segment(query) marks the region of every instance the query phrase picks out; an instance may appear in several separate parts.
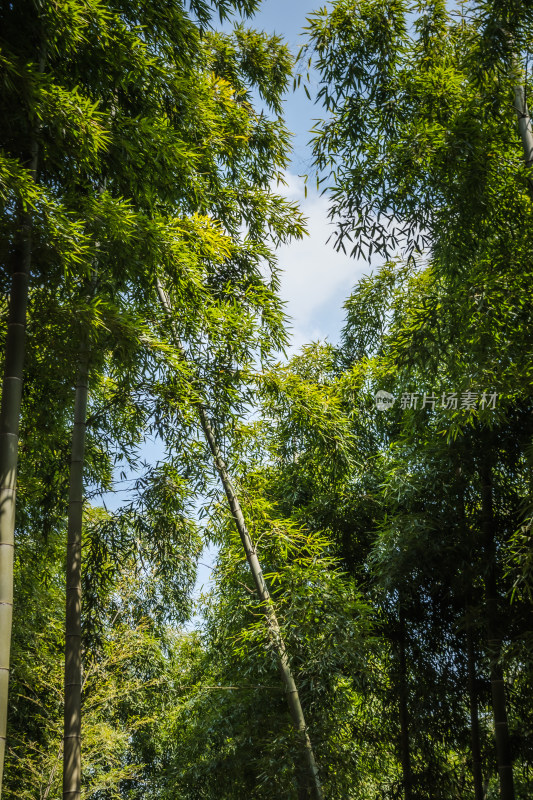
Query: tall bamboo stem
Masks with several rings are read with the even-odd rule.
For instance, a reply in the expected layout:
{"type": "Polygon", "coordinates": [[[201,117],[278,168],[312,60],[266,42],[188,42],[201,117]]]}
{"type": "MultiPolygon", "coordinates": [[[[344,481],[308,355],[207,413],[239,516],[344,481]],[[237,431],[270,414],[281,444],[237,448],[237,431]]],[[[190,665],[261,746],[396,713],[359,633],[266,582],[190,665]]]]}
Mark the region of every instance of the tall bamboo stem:
{"type": "MultiPolygon", "coordinates": [[[[204,406],[200,402],[197,407],[200,423],[213,457],[214,463],[224,489],[233,518],[240,537],[256,588],[257,593],[262,603],[273,646],[278,658],[280,672],[292,721],[301,742],[309,779],[313,790],[314,800],[320,800],[324,798],[312,745],[308,732],[298,690],[293,677],[288,656],[275,610],[256,551],[248,531],[242,509],[237,494],[218,445],[212,425],[204,406]]],[[[160,302],[167,315],[172,321],[172,308],[166,293],[158,279],[157,288],[160,302]]],[[[183,351],[174,331],[177,346],[183,351]]]]}
{"type": "Polygon", "coordinates": [[[481,497],[482,525],[485,542],[487,569],[485,581],[485,591],[488,655],[489,654],[491,694],[495,734],[497,761],[501,800],[515,800],[512,762],[503,671],[501,664],[501,641],[498,606],[498,594],[496,560],[495,526],[493,502],[492,469],[486,460],[481,467],[481,497]]]}
{"type": "Polygon", "coordinates": [[[404,612],[400,600],[399,615],[399,709],[400,733],[400,748],[404,796],[404,800],[412,800],[413,794],[413,786],[411,758],[408,700],[408,684],[406,650],[406,628],[404,612]]]}
{"type": "MultiPolygon", "coordinates": [[[[473,638],[472,625],[469,619],[467,619],[466,637],[467,653],[467,683],[469,699],[470,715],[471,750],[472,756],[472,771],[474,786],[474,796],[475,800],[484,800],[480,738],[479,723],[477,690],[476,683],[476,669],[474,643],[473,638]]],[[[467,607],[467,615],[471,612],[467,607]]]]}
{"type": "MultiPolygon", "coordinates": [[[[471,576],[468,570],[462,570],[468,585],[465,595],[465,628],[467,665],[467,690],[469,701],[471,754],[472,758],[472,775],[474,787],[474,800],[485,800],[485,794],[483,784],[483,767],[481,753],[479,718],[479,708],[476,669],[476,654],[475,650],[472,599],[471,576]]],[[[457,510],[459,522],[459,532],[462,540],[470,542],[470,549],[474,551],[474,533],[470,529],[467,523],[465,504],[465,484],[462,478],[462,468],[459,460],[456,471],[458,482],[458,503],[457,510]]]]}
{"type": "Polygon", "coordinates": [[[523,85],[516,85],[514,88],[515,108],[518,118],[519,130],[524,153],[524,159],[526,167],[533,167],[533,132],[531,120],[527,104],[525,93],[525,89],[523,85]]]}
{"type": "Polygon", "coordinates": [[[81,636],[81,559],[83,492],[83,473],[86,431],[86,413],[88,398],[88,349],[86,339],[81,347],[75,395],[74,422],[71,447],[66,576],[66,627],[65,650],[65,685],[63,779],[63,800],[79,800],[81,796],[81,699],[82,677],[81,636]]]}
{"type": "MultiPolygon", "coordinates": [[[[525,84],[521,83],[522,78],[518,64],[518,60],[515,55],[513,66],[517,82],[514,87],[514,103],[515,109],[518,119],[519,132],[522,144],[524,157],[524,162],[527,169],[533,166],[533,130],[526,97],[525,84]]],[[[529,195],[533,200],[533,180],[529,175],[527,179],[529,195]]]]}
{"type": "Polygon", "coordinates": [[[287,653],[273,604],[256,552],[249,535],[242,510],[231,479],[217,444],[211,424],[203,406],[199,406],[199,414],[201,425],[211,450],[216,467],[225,491],[233,518],[241,539],[248,563],[250,567],[258,595],[262,602],[273,645],[278,657],[281,676],[292,720],[301,740],[309,774],[313,787],[316,800],[322,800],[323,796],[316,763],[298,692],[291,670],[287,653]]]}
{"type": "MultiPolygon", "coordinates": [[[[6,743],[10,657],[13,603],[13,573],[16,483],[18,460],[18,445],[26,335],[26,321],[32,257],[32,214],[24,210],[21,214],[21,239],[12,275],[11,284],[2,395],[0,411],[0,794],[1,798],[6,743]]],[[[37,173],[38,143],[34,138],[30,145],[30,158],[29,171],[35,181],[37,173]]]]}

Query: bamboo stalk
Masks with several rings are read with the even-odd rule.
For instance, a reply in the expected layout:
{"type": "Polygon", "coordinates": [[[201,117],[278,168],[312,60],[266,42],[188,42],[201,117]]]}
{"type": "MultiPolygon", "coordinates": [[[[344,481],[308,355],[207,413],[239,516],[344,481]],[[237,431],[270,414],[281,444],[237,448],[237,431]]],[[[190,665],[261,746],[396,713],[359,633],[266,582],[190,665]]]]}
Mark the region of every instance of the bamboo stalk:
{"type": "Polygon", "coordinates": [[[516,85],[514,88],[515,108],[518,118],[519,131],[523,147],[525,166],[529,167],[533,166],[533,132],[532,125],[525,94],[525,89],[523,85],[516,85]]]}
{"type": "Polygon", "coordinates": [[[209,419],[202,405],[198,407],[201,425],[211,450],[216,468],[224,488],[235,524],[238,530],[259,597],[263,603],[265,614],[273,645],[278,657],[280,671],[293,724],[300,736],[309,775],[313,787],[316,800],[322,800],[323,796],[318,774],[318,770],[299,697],[298,691],[290,668],[290,664],[273,603],[258,559],[256,550],[252,543],[239,500],[221,454],[209,419]]]}
{"type": "Polygon", "coordinates": [[[500,793],[500,800],[515,800],[512,758],[507,713],[507,707],[501,659],[501,640],[498,607],[498,591],[496,565],[495,524],[493,502],[492,470],[489,462],[485,461],[481,469],[481,484],[482,522],[487,562],[487,573],[485,581],[485,592],[487,632],[492,708],[493,714],[500,793]]]}
{"type": "MultiPolygon", "coordinates": [[[[466,630],[467,660],[467,683],[469,700],[470,720],[470,727],[472,762],[472,773],[474,785],[474,796],[475,800],[484,800],[484,796],[482,772],[482,765],[479,724],[478,703],[476,680],[476,672],[475,653],[471,620],[468,617],[466,630]]],[[[470,616],[470,608],[467,608],[467,615],[470,616]]]]}
{"type": "Polygon", "coordinates": [[[411,761],[410,732],[408,698],[409,693],[408,684],[406,646],[406,624],[401,599],[399,605],[399,635],[398,639],[399,671],[399,684],[398,688],[399,700],[400,746],[404,800],[412,800],[413,794],[413,781],[411,761]]]}
{"type": "MultiPolygon", "coordinates": [[[[466,665],[467,669],[466,682],[469,701],[470,723],[470,741],[472,760],[472,776],[474,788],[474,800],[485,800],[485,794],[483,784],[483,764],[482,760],[479,719],[479,704],[477,683],[476,660],[472,600],[471,574],[464,572],[468,587],[464,597],[465,610],[466,665]]],[[[461,538],[470,542],[470,547],[474,551],[474,533],[470,529],[467,523],[465,507],[465,484],[462,478],[462,468],[459,460],[456,472],[458,480],[458,505],[457,509],[461,538]]]]}
{"type": "MultiPolygon", "coordinates": [[[[32,230],[33,224],[31,212],[24,210],[21,214],[21,243],[11,280],[11,284],[2,395],[0,411],[0,794],[1,798],[6,743],[11,636],[13,607],[13,572],[17,466],[18,462],[18,446],[26,336],[26,321],[32,257],[32,230]]],[[[30,175],[36,180],[38,156],[38,143],[34,137],[30,145],[30,175]]]]}
{"type": "MultiPolygon", "coordinates": [[[[307,770],[308,779],[312,787],[314,800],[320,800],[324,798],[312,745],[308,732],[298,690],[291,670],[288,656],[275,610],[256,551],[248,531],[240,502],[218,445],[210,419],[202,403],[198,403],[197,407],[200,423],[213,457],[214,463],[224,489],[232,515],[242,543],[258,595],[262,603],[273,646],[278,658],[280,673],[292,721],[300,740],[307,770]]],[[[169,299],[158,278],[157,289],[162,307],[172,322],[172,309],[169,299]]],[[[177,345],[185,356],[174,329],[173,330],[177,345]]]]}
{"type": "MultiPolygon", "coordinates": [[[[523,155],[526,168],[533,167],[533,132],[531,120],[527,102],[525,86],[517,55],[515,54],[513,58],[512,65],[513,76],[516,81],[514,88],[514,105],[518,120],[518,127],[523,149],[523,155]]],[[[529,195],[533,201],[533,178],[528,175],[527,180],[529,195]]]]}
{"type": "Polygon", "coordinates": [[[81,347],[75,395],[74,422],[71,447],[66,577],[66,611],[64,737],[63,764],[63,800],[80,800],[81,794],[81,700],[82,678],[81,637],[81,559],[83,492],[83,473],[86,431],[86,414],[88,398],[88,347],[85,339],[81,347]]]}

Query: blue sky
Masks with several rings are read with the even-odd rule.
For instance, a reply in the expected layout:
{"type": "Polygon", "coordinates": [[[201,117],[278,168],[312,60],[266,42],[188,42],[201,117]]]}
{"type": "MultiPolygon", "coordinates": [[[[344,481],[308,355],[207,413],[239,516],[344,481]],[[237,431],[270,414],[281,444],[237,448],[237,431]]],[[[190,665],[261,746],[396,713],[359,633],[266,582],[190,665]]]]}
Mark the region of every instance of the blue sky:
{"type": "MultiPolygon", "coordinates": [[[[279,264],[283,271],[281,294],[287,305],[287,310],[292,322],[292,351],[298,350],[304,343],[326,338],[335,343],[338,339],[343,322],[343,304],[358,279],[369,270],[368,264],[351,259],[343,254],[336,253],[331,245],[326,243],[332,229],[327,217],[328,199],[318,196],[312,176],[310,138],[314,119],[321,116],[321,109],[310,101],[302,88],[286,95],[284,120],[294,136],[292,162],[287,176],[288,186],[283,192],[291,199],[296,200],[309,221],[308,227],[309,235],[302,241],[281,247],[278,252],[279,264]],[[307,199],[304,194],[304,180],[298,176],[310,173],[307,199]]],[[[259,11],[247,24],[256,29],[280,35],[296,55],[304,39],[301,34],[307,23],[306,18],[325,3],[311,0],[264,0],[259,11]]],[[[316,87],[312,82],[309,88],[312,97],[316,87]]]]}

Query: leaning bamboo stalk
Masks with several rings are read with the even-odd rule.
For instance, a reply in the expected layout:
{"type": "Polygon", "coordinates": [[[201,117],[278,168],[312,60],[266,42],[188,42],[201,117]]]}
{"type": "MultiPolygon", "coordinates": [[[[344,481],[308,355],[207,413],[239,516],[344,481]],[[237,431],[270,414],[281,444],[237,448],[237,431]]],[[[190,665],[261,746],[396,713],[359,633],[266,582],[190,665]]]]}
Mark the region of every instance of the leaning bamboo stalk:
{"type": "Polygon", "coordinates": [[[480,469],[481,485],[481,521],[487,561],[485,583],[486,628],[492,705],[500,795],[500,800],[515,800],[513,765],[507,710],[507,703],[503,670],[501,662],[502,649],[501,624],[499,617],[499,595],[496,562],[496,549],[492,470],[491,461],[485,461],[480,469]]]}
{"type": "Polygon", "coordinates": [[[310,780],[314,789],[316,800],[322,800],[323,796],[312,746],[308,733],[298,691],[290,668],[290,664],[273,603],[256,552],[249,535],[240,503],[224,461],[221,454],[209,419],[204,408],[200,404],[198,408],[201,425],[212,453],[216,468],[224,488],[235,524],[239,533],[252,574],[258,595],[262,602],[273,645],[278,657],[281,675],[293,724],[299,734],[303,748],[310,780]]]}
{"type": "MultiPolygon", "coordinates": [[[[0,794],[1,798],[7,731],[8,697],[13,601],[13,576],[16,480],[18,461],[18,446],[26,336],[26,321],[32,257],[32,232],[33,224],[31,212],[24,209],[21,214],[21,243],[18,261],[12,274],[10,296],[2,395],[0,413],[0,794]]],[[[30,146],[31,153],[29,171],[35,181],[37,173],[38,147],[37,140],[33,139],[30,146]]]]}
{"type": "Polygon", "coordinates": [[[80,354],[75,394],[74,420],[71,446],[66,573],[66,607],[64,737],[63,766],[63,800],[79,800],[81,796],[81,700],[82,678],[81,625],[81,561],[83,494],[83,474],[86,433],[86,414],[88,399],[88,388],[89,356],[86,338],[80,350],[80,354]]]}
{"type": "MultiPolygon", "coordinates": [[[[240,537],[255,585],[257,593],[262,603],[273,647],[277,656],[282,680],[293,725],[297,732],[302,746],[309,779],[315,800],[323,800],[323,794],[312,744],[308,732],[298,690],[293,677],[287,652],[272,599],[254,546],[248,531],[238,496],[218,445],[212,424],[204,406],[201,402],[196,405],[200,423],[211,451],[216,469],[222,483],[234,521],[240,537]]],[[[158,278],[157,289],[161,305],[172,322],[172,310],[169,298],[158,278]]],[[[172,325],[176,344],[185,358],[184,351],[172,325]]]]}

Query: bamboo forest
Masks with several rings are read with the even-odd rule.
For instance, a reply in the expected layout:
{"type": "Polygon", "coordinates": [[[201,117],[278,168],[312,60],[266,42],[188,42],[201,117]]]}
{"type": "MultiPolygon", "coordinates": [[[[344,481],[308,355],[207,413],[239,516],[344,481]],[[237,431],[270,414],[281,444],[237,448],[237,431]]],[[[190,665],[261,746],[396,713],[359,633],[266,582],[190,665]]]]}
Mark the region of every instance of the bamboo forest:
{"type": "Polygon", "coordinates": [[[533,3],[529,0],[328,0],[89,0],[0,0],[0,358],[3,377],[0,414],[0,793],[2,800],[530,800],[533,796],[533,126],[533,3]]]}

